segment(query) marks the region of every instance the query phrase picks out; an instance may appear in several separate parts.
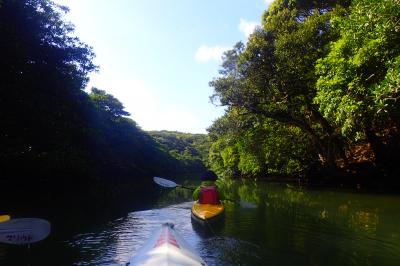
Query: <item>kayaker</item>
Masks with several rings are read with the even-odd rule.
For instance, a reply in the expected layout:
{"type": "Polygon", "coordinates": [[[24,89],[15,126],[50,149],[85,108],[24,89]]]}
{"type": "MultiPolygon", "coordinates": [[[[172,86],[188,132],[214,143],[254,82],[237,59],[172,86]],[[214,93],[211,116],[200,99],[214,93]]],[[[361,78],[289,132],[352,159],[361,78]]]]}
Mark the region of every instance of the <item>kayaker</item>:
{"type": "Polygon", "coordinates": [[[214,171],[208,170],[202,174],[200,178],[202,182],[201,182],[200,186],[196,188],[196,189],[193,193],[193,198],[195,201],[199,200],[199,203],[206,204],[218,204],[220,201],[225,199],[223,194],[222,191],[219,191],[217,186],[215,182],[218,178],[218,176],[213,172],[214,171]]]}

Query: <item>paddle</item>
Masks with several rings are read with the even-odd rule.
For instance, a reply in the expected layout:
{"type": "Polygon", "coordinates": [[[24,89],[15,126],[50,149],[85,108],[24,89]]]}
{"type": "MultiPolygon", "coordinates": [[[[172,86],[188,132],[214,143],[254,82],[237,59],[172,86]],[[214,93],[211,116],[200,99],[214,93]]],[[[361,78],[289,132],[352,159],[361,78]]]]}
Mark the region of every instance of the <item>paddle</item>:
{"type": "MultiPolygon", "coordinates": [[[[174,181],[159,177],[153,177],[153,181],[157,184],[163,187],[172,188],[180,187],[186,189],[193,191],[196,189],[194,188],[188,187],[178,184],[175,182],[174,181]]],[[[232,201],[234,200],[228,199],[225,200],[232,201]]]]}
{"type": "Polygon", "coordinates": [[[178,184],[171,180],[168,180],[164,178],[158,177],[153,177],[153,181],[157,184],[164,187],[171,188],[181,187],[182,188],[194,191],[196,189],[194,188],[188,187],[181,185],[178,184]]]}
{"type": "Polygon", "coordinates": [[[21,245],[34,243],[44,239],[49,235],[50,231],[50,223],[46,220],[35,218],[20,218],[18,219],[13,219],[0,223],[0,242],[4,243],[21,245]]]}
{"type": "MultiPolygon", "coordinates": [[[[194,191],[196,189],[189,187],[183,186],[174,182],[174,181],[159,177],[153,177],[153,181],[157,184],[164,187],[171,188],[181,187],[182,188],[194,191]]],[[[242,207],[247,208],[255,208],[256,206],[255,204],[248,202],[242,201],[238,201],[227,198],[225,198],[225,200],[236,203],[239,203],[242,207]]]]}
{"type": "Polygon", "coordinates": [[[11,217],[8,215],[0,215],[0,222],[4,222],[10,220],[11,217]]]}

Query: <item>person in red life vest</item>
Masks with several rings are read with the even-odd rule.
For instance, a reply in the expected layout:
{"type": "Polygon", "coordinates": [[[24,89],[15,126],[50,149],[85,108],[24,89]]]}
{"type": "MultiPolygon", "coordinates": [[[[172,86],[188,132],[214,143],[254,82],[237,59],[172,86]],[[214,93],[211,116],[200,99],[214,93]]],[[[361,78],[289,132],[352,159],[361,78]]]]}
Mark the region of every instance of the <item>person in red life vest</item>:
{"type": "Polygon", "coordinates": [[[221,201],[219,200],[224,200],[224,196],[221,190],[220,192],[215,182],[218,178],[216,174],[212,171],[208,170],[201,175],[201,182],[200,186],[196,188],[196,189],[193,193],[193,198],[196,202],[197,199],[201,204],[217,204],[221,201]]]}

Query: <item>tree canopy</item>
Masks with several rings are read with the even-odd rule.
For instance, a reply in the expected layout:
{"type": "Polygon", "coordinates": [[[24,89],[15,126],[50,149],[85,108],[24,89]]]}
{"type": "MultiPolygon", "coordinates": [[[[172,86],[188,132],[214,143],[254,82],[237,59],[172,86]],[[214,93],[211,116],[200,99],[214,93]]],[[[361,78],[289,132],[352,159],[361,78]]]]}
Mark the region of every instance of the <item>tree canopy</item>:
{"type": "MultiPolygon", "coordinates": [[[[381,151],[381,144],[388,146],[389,142],[393,142],[397,138],[400,119],[399,89],[400,85],[400,25],[399,21],[400,13],[400,5],[398,1],[353,1],[349,15],[345,17],[336,16],[332,20],[333,27],[337,28],[341,36],[334,42],[330,43],[330,52],[324,57],[317,61],[316,71],[319,76],[316,86],[317,92],[314,102],[318,104],[320,110],[333,126],[337,127],[348,140],[354,142],[367,139],[374,144],[378,157],[384,163],[392,157],[391,153],[381,151]],[[384,139],[379,141],[379,137],[384,139]]],[[[397,139],[397,145],[389,145],[395,148],[399,147],[397,139]]]]}
{"type": "Polygon", "coordinates": [[[275,0],[263,15],[260,28],[256,29],[245,45],[239,42],[229,51],[225,52],[219,75],[209,83],[215,90],[211,98],[215,103],[228,107],[225,116],[216,121],[208,130],[213,141],[210,153],[210,160],[215,163],[217,169],[232,168],[234,175],[259,175],[263,173],[287,173],[314,167],[316,163],[333,168],[345,165],[354,146],[361,142],[371,142],[377,155],[398,149],[398,117],[399,112],[398,89],[399,7],[398,1],[303,1],[275,0]],[[280,161],[285,167],[277,167],[276,161],[280,161]],[[272,152],[274,157],[268,158],[272,152]]]}
{"type": "Polygon", "coordinates": [[[9,188],[0,197],[16,201],[49,196],[53,199],[60,198],[70,203],[74,201],[81,203],[80,197],[85,199],[110,200],[129,197],[150,196],[149,190],[155,189],[150,177],[162,174],[174,173],[182,164],[170,154],[132,120],[121,102],[113,96],[100,89],[94,88],[89,94],[84,91],[89,80],[88,74],[99,69],[93,62],[94,53],[91,47],[79,40],[74,34],[74,26],[64,20],[64,14],[69,10],[48,0],[29,0],[23,1],[3,0],[0,7],[0,119],[2,123],[0,130],[0,181],[2,186],[9,188]],[[15,192],[18,196],[12,197],[15,192]]]}
{"type": "Polygon", "coordinates": [[[124,110],[124,107],[122,103],[112,95],[106,93],[106,91],[95,88],[92,88],[91,91],[90,98],[95,104],[97,108],[107,113],[111,116],[115,118],[123,116],[128,116],[131,114],[130,113],[124,110]]]}

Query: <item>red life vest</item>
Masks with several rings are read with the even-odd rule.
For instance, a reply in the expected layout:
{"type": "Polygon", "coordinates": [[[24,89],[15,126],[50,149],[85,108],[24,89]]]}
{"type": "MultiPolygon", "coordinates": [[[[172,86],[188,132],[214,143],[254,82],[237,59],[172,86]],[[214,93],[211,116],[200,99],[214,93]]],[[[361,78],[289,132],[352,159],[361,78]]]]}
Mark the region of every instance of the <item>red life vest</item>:
{"type": "Polygon", "coordinates": [[[219,199],[218,192],[216,186],[204,186],[206,187],[201,187],[200,192],[199,199],[199,203],[204,204],[217,204],[220,202],[219,199]]]}

